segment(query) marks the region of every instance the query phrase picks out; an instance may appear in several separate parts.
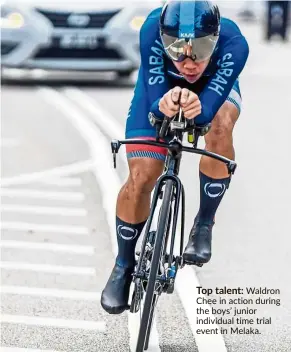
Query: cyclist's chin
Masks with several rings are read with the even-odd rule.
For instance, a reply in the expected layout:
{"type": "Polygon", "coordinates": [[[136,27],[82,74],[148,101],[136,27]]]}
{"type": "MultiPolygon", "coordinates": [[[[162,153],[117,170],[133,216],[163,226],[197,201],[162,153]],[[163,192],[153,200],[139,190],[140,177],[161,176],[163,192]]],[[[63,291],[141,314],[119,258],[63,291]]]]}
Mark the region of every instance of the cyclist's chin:
{"type": "Polygon", "coordinates": [[[190,83],[194,83],[200,78],[201,74],[191,75],[189,75],[183,74],[184,78],[190,83]]]}

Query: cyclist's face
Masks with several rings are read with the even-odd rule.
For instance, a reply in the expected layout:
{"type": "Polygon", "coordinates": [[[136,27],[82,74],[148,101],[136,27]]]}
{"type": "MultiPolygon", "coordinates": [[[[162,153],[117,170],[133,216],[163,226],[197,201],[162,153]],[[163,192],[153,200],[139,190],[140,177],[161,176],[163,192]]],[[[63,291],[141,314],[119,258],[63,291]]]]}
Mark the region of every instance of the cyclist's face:
{"type": "Polygon", "coordinates": [[[184,77],[188,82],[193,83],[197,81],[202,75],[206,68],[210,60],[210,58],[204,61],[198,62],[196,62],[189,58],[187,58],[181,62],[177,62],[173,61],[174,64],[178,70],[184,77]]]}

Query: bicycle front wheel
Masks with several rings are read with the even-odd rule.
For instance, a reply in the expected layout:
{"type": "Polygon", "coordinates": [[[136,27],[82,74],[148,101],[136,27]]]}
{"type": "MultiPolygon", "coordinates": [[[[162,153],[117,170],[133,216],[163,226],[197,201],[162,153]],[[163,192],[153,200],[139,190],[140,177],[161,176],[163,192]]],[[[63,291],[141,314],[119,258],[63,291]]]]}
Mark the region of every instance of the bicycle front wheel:
{"type": "Polygon", "coordinates": [[[165,244],[165,240],[166,234],[168,227],[168,223],[170,219],[171,200],[173,192],[173,180],[167,180],[165,185],[159,219],[157,225],[157,229],[152,258],[151,263],[149,276],[147,284],[143,310],[141,318],[140,328],[137,343],[136,352],[143,352],[148,346],[149,336],[153,318],[156,301],[157,297],[154,299],[156,287],[158,271],[163,250],[165,244]]]}

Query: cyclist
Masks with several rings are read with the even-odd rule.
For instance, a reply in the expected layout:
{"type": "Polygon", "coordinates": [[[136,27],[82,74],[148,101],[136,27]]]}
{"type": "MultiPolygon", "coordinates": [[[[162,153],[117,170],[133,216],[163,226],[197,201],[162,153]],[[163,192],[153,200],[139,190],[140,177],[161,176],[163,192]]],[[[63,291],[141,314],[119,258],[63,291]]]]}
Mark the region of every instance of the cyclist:
{"type": "MultiPolygon", "coordinates": [[[[232,132],[240,112],[241,100],[238,78],[246,62],[249,51],[247,42],[237,25],[229,19],[220,18],[219,8],[208,1],[187,1],[167,1],[164,6],[151,12],[141,28],[140,39],[141,64],[136,85],[127,120],[126,131],[126,138],[134,138],[155,139],[155,129],[150,122],[155,118],[174,117],[182,107],[185,118],[194,119],[197,126],[212,122],[211,130],[205,135],[206,149],[234,160],[232,132]]],[[[127,153],[130,175],[118,195],[116,211],[116,226],[118,246],[118,254],[112,273],[101,296],[101,305],[108,313],[119,314],[128,308],[129,290],[135,263],[135,246],[149,215],[151,194],[157,179],[162,173],[167,152],[166,148],[137,145],[127,145],[127,153]]],[[[207,263],[211,256],[212,229],[215,213],[229,184],[230,179],[225,165],[218,161],[202,156],[200,164],[200,207],[194,221],[187,246],[183,255],[188,264],[207,263]]]]}

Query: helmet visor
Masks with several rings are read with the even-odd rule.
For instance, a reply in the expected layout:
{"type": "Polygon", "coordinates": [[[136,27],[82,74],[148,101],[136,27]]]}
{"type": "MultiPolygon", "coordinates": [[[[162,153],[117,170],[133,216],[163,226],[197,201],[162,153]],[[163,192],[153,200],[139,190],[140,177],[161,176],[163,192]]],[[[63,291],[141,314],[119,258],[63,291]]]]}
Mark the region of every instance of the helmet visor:
{"type": "Polygon", "coordinates": [[[162,39],[165,50],[168,56],[174,61],[180,62],[189,57],[197,62],[203,61],[209,58],[212,54],[215,48],[216,44],[218,40],[218,35],[214,34],[209,35],[204,37],[189,39],[172,37],[164,33],[162,35],[162,39]]]}

